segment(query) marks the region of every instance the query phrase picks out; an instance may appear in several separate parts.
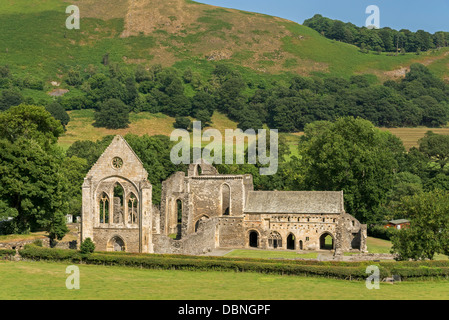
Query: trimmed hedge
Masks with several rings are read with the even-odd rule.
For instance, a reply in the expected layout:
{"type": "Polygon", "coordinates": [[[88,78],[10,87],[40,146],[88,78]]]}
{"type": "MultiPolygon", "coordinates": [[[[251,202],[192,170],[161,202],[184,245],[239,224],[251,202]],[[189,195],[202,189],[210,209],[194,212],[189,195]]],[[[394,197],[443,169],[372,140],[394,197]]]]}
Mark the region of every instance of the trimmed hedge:
{"type": "MultiPolygon", "coordinates": [[[[308,275],[328,277],[343,279],[364,279],[367,277],[366,270],[366,264],[354,263],[352,265],[345,263],[310,261],[259,259],[243,258],[239,259],[222,257],[212,257],[177,255],[143,254],[109,253],[103,252],[88,254],[82,254],[78,251],[70,250],[42,248],[31,246],[27,246],[19,252],[24,259],[38,260],[67,261],[74,263],[83,263],[97,265],[120,266],[137,267],[151,269],[182,270],[186,270],[205,271],[210,270],[244,272],[255,272],[269,274],[296,275],[308,275]]],[[[387,276],[386,271],[380,265],[381,275],[387,276]]]]}
{"type": "Polygon", "coordinates": [[[18,252],[24,259],[37,260],[64,261],[75,263],[81,263],[97,265],[136,267],[150,269],[185,270],[205,271],[210,270],[244,272],[254,272],[270,274],[317,276],[343,279],[364,280],[370,275],[366,273],[366,266],[375,265],[379,267],[381,279],[395,275],[399,275],[403,279],[438,277],[449,277],[449,261],[424,261],[376,262],[369,261],[355,262],[292,260],[261,259],[179,255],[97,252],[90,254],[83,254],[78,251],[72,250],[43,248],[29,245],[18,252]]]}
{"type": "Polygon", "coordinates": [[[15,250],[11,249],[0,249],[0,259],[5,259],[15,256],[16,252],[15,250]]]}

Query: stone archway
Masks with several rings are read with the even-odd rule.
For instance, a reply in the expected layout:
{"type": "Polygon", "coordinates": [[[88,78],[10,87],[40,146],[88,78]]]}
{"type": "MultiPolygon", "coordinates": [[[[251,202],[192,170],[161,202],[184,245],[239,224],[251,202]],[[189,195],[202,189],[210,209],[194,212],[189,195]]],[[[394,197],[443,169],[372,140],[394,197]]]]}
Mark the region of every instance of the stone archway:
{"type": "Polygon", "coordinates": [[[290,250],[295,250],[295,236],[291,233],[290,233],[287,238],[287,249],[290,250]]]}
{"type": "Polygon", "coordinates": [[[319,239],[320,250],[332,250],[335,248],[335,244],[334,237],[328,232],[326,232],[322,234],[319,239]]]}
{"type": "Polygon", "coordinates": [[[109,240],[107,246],[107,251],[114,251],[118,252],[122,251],[125,252],[126,250],[125,242],[124,242],[122,238],[118,236],[115,236],[109,240]]]}
{"type": "Polygon", "coordinates": [[[252,231],[249,232],[249,246],[252,247],[257,248],[259,245],[259,235],[257,231],[252,230],[252,231]]]}

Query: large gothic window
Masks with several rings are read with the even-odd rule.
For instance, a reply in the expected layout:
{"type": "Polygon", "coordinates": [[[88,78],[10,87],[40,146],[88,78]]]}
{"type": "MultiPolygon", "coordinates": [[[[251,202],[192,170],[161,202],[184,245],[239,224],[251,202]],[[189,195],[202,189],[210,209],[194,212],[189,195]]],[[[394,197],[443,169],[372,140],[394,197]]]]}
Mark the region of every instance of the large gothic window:
{"type": "Polygon", "coordinates": [[[122,186],[118,183],[116,183],[114,187],[113,194],[114,194],[113,203],[113,217],[112,222],[115,223],[123,223],[124,203],[124,199],[123,201],[124,195],[124,190],[122,186]]]}

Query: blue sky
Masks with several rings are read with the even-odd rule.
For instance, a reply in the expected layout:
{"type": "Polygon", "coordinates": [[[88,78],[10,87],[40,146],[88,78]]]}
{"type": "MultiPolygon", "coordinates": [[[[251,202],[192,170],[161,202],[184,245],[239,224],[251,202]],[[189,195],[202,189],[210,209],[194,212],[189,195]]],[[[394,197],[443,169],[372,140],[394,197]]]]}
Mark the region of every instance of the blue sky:
{"type": "Polygon", "coordinates": [[[428,0],[424,1],[408,0],[374,0],[370,1],[364,0],[196,0],[199,2],[219,6],[267,14],[285,18],[300,23],[318,13],[330,18],[352,23],[358,26],[364,26],[366,20],[369,15],[365,13],[367,6],[372,5],[377,5],[380,10],[380,27],[390,27],[397,30],[404,29],[408,29],[414,31],[421,29],[433,33],[437,31],[449,31],[449,0],[428,0]]]}

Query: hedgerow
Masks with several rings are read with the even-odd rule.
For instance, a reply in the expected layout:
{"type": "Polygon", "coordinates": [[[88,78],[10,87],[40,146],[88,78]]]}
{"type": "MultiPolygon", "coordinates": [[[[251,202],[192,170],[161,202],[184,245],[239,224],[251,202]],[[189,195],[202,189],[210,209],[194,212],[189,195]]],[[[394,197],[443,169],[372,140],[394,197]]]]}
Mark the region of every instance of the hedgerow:
{"type": "Polygon", "coordinates": [[[72,250],[42,248],[31,245],[27,245],[24,249],[18,251],[23,259],[36,260],[65,261],[69,262],[97,265],[136,267],[150,269],[206,271],[211,270],[219,271],[252,272],[271,274],[317,276],[342,279],[363,280],[367,278],[366,267],[371,264],[379,267],[381,279],[395,275],[399,275],[403,279],[445,277],[449,277],[449,261],[424,261],[378,262],[368,261],[356,262],[297,260],[284,260],[222,257],[157,254],[144,254],[101,252],[97,252],[89,254],[83,254],[78,251],[72,250]]]}
{"type": "Polygon", "coordinates": [[[11,257],[15,255],[16,253],[16,251],[12,249],[0,249],[0,259],[5,259],[6,257],[6,259],[11,257]]]}

